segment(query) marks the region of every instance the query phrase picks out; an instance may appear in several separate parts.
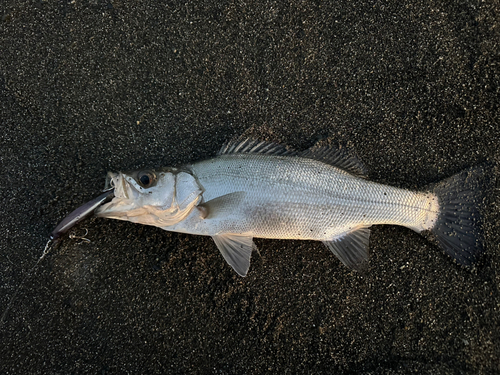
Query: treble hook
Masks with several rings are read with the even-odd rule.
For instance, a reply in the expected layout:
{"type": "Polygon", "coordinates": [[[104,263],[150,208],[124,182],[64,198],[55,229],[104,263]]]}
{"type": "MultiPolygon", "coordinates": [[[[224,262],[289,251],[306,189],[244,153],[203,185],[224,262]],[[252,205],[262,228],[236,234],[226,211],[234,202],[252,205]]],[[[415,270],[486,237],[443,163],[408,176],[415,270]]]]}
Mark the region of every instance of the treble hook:
{"type": "Polygon", "coordinates": [[[92,242],[84,236],[88,235],[88,229],[86,228],[84,228],[86,232],[83,236],[76,236],[75,234],[71,233],[69,236],[70,239],[78,239],[83,240],[77,244],[81,244],[85,241],[89,243],[92,242]]]}

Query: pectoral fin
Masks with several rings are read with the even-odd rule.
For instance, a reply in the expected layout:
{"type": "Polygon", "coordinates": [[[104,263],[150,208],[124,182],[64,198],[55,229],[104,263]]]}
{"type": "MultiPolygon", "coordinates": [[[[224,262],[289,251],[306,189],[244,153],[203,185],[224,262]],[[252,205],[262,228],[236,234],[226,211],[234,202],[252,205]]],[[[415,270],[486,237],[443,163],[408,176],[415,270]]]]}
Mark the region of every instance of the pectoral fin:
{"type": "Polygon", "coordinates": [[[322,241],[340,260],[345,265],[357,271],[363,271],[366,269],[369,256],[368,249],[370,233],[372,232],[367,228],[362,228],[330,241],[322,241]]]}
{"type": "Polygon", "coordinates": [[[238,191],[215,198],[198,206],[200,210],[200,213],[204,219],[209,219],[217,217],[226,217],[237,211],[241,210],[241,204],[244,199],[246,195],[246,192],[238,191]]]}
{"type": "Polygon", "coordinates": [[[250,265],[250,259],[252,251],[255,246],[251,236],[227,233],[225,234],[215,235],[213,238],[217,246],[227,263],[241,276],[246,276],[250,265]]]}

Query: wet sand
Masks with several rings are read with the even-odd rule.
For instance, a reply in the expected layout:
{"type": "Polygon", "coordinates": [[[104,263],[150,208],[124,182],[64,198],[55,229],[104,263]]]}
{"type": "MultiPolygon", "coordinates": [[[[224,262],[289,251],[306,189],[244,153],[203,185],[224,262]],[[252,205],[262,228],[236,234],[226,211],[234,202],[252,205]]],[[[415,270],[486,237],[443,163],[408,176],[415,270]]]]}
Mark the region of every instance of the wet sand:
{"type": "Polygon", "coordinates": [[[485,217],[486,253],[472,270],[457,266],[437,248],[409,229],[391,226],[374,226],[370,243],[371,260],[368,273],[363,276],[344,267],[321,243],[257,239],[260,254],[254,254],[248,277],[240,278],[227,266],[210,238],[165,232],[157,228],[104,219],[87,220],[70,232],[74,238],[65,237],[34,269],[52,229],[69,212],[100,194],[106,172],[175,165],[213,156],[225,141],[245,133],[303,150],[322,140],[354,149],[369,171],[369,179],[415,190],[484,161],[500,162],[500,28],[497,2],[470,3],[311,1],[286,5],[279,2],[205,2],[161,4],[154,2],[92,1],[88,2],[17,1],[7,2],[0,15],[0,143],[2,212],[0,218],[0,305],[3,316],[0,331],[0,374],[94,373],[294,373],[387,374],[414,373],[451,374],[490,374],[500,372],[500,200],[496,189],[488,196],[485,217]]]}

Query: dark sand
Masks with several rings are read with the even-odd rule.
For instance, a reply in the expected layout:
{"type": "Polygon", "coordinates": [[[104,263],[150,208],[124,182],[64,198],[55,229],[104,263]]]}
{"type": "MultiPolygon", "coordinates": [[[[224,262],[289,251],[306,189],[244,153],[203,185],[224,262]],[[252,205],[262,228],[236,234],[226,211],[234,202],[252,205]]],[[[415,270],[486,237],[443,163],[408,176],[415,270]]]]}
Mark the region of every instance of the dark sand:
{"type": "Polygon", "coordinates": [[[73,235],[87,234],[90,243],[67,237],[30,273],[55,225],[71,210],[100,194],[106,171],[181,164],[214,155],[224,141],[246,132],[303,150],[322,138],[354,148],[367,166],[371,180],[416,189],[486,160],[500,161],[500,26],[498,1],[472,2],[434,2],[308,1],[283,6],[283,2],[181,2],[158,6],[157,1],[4,1],[0,10],[1,197],[0,294],[1,313],[10,305],[0,329],[0,374],[139,373],[295,373],[394,374],[398,373],[481,374],[500,373],[500,204],[497,191],[489,196],[485,228],[488,251],[472,271],[455,265],[445,254],[409,229],[391,226],[374,226],[370,247],[372,255],[368,275],[361,276],[341,265],[320,242],[257,240],[261,256],[255,253],[248,277],[240,278],[226,265],[211,239],[166,232],[156,228],[103,219],[90,219],[74,229],[73,235]]]}

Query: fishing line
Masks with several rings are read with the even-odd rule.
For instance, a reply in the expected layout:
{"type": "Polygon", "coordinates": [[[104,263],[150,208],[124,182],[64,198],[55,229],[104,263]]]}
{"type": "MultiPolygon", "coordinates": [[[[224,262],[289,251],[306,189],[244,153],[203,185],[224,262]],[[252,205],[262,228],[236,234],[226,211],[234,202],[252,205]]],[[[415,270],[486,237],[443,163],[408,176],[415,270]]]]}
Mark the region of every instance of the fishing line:
{"type": "Polygon", "coordinates": [[[6,317],[11,306],[15,300],[19,291],[23,285],[26,280],[30,277],[32,273],[49,252],[52,248],[51,244],[55,243],[55,240],[49,239],[44,249],[42,254],[35,264],[23,278],[21,282],[16,289],[9,302],[0,319],[0,326],[3,326],[6,317]]]}
{"type": "MultiPolygon", "coordinates": [[[[26,280],[30,277],[32,273],[53,247],[52,245],[58,243],[62,235],[68,231],[77,224],[83,220],[93,215],[96,208],[105,203],[110,201],[114,196],[114,187],[109,187],[103,191],[103,194],[87,203],[79,207],[73,211],[60,222],[52,232],[48,241],[40,257],[36,263],[24,277],[12,296],[5,310],[0,318],[0,328],[4,324],[7,314],[12,304],[15,300],[20,289],[26,280]]],[[[82,240],[78,244],[85,242],[92,242],[88,239],[84,237],[88,235],[88,230],[86,229],[86,233],[82,236],[77,236],[70,233],[69,238],[82,240]]]]}

